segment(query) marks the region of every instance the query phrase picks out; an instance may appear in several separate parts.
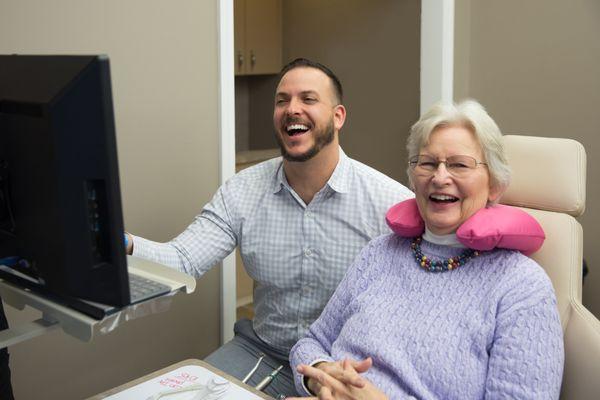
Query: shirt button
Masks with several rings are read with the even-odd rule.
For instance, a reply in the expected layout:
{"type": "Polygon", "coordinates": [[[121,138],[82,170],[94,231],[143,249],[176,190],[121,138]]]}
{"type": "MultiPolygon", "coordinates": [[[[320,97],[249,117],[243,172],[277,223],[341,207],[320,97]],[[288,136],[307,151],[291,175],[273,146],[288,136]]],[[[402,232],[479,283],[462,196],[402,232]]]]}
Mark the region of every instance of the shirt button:
{"type": "Polygon", "coordinates": [[[302,288],[303,292],[306,294],[310,292],[310,287],[308,285],[304,285],[302,288]]]}
{"type": "Polygon", "coordinates": [[[306,211],[305,215],[307,216],[305,217],[311,218],[313,214],[309,211],[306,211]]]}
{"type": "Polygon", "coordinates": [[[309,256],[313,253],[312,252],[311,250],[307,248],[307,249],[304,250],[304,255],[308,257],[309,256]]]}

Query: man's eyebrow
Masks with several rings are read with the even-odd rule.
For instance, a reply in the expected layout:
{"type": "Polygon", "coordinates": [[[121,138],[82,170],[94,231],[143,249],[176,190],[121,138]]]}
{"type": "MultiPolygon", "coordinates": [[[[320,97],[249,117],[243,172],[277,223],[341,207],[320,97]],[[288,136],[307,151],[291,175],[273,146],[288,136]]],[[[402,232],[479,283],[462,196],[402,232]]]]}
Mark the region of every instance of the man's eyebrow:
{"type": "Polygon", "coordinates": [[[301,95],[307,96],[306,95],[318,96],[318,93],[316,91],[310,90],[305,90],[307,91],[303,91],[302,90],[301,95]]]}
{"type": "MultiPolygon", "coordinates": [[[[313,96],[318,98],[319,96],[318,92],[313,90],[306,90],[300,92],[300,96],[304,97],[309,96],[313,96]]],[[[275,94],[275,98],[288,98],[292,96],[287,92],[281,91],[283,92],[278,92],[275,94]]]]}

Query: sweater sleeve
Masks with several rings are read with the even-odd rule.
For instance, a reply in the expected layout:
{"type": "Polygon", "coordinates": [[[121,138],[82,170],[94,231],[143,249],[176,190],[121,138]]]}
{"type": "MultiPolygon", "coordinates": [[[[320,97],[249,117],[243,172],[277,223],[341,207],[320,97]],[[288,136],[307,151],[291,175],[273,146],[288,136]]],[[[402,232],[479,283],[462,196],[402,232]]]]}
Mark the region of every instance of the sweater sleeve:
{"type": "Polygon", "coordinates": [[[490,355],[486,383],[486,399],[558,399],[562,380],[564,357],[562,329],[558,314],[556,300],[551,282],[544,272],[533,260],[527,259],[519,268],[522,273],[514,275],[509,282],[504,282],[508,288],[498,304],[496,326],[492,345],[489,351],[490,355]]]}
{"type": "Polygon", "coordinates": [[[295,385],[298,393],[310,395],[303,384],[303,376],[296,371],[296,367],[300,364],[306,364],[311,365],[317,361],[335,361],[331,355],[332,347],[347,319],[353,313],[351,303],[352,299],[361,286],[366,284],[364,271],[376,256],[377,247],[376,243],[379,239],[375,239],[363,249],[347,272],[318,319],[310,327],[306,336],[298,341],[292,348],[290,352],[290,363],[294,376],[295,385]]]}

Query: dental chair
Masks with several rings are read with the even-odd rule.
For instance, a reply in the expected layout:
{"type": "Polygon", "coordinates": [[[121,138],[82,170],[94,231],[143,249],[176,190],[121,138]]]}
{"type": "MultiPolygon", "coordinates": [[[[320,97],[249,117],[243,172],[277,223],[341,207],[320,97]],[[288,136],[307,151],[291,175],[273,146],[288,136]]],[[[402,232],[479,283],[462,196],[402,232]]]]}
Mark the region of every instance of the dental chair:
{"type": "Polygon", "coordinates": [[[545,231],[546,239],[541,249],[531,256],[545,269],[553,284],[558,302],[558,308],[564,334],[565,362],[561,394],[561,399],[572,400],[600,399],[600,321],[582,305],[582,269],[583,235],[582,227],[575,218],[581,215],[585,210],[586,156],[583,146],[574,140],[513,135],[505,135],[504,139],[508,160],[512,170],[512,180],[510,186],[502,198],[500,203],[521,207],[537,219],[545,231]]]}

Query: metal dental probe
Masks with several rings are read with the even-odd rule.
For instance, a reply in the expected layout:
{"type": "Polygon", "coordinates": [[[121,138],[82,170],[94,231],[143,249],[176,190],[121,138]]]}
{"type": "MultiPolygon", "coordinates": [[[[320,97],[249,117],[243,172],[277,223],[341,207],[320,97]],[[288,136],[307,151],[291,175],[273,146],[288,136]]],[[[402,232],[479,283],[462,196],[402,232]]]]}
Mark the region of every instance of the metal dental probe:
{"type": "Polygon", "coordinates": [[[283,367],[283,365],[281,365],[276,369],[274,370],[267,376],[257,385],[254,388],[260,391],[261,391],[268,386],[279,373],[283,367]]]}
{"type": "Polygon", "coordinates": [[[247,382],[252,376],[255,373],[263,359],[264,359],[265,355],[264,353],[258,353],[259,357],[257,362],[253,368],[250,371],[243,379],[242,381],[243,383],[247,383],[247,382]]]}

